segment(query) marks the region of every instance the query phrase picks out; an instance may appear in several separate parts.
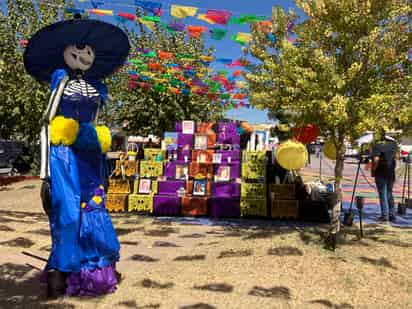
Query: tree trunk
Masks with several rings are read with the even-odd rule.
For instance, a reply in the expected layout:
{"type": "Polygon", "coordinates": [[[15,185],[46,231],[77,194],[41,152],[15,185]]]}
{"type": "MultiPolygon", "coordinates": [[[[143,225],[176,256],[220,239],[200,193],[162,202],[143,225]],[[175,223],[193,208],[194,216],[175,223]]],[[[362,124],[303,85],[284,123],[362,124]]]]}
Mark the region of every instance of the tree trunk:
{"type": "MultiPolygon", "coordinates": [[[[344,137],[343,133],[339,132],[338,135],[338,139],[336,145],[337,153],[335,169],[335,187],[336,199],[333,203],[332,210],[332,218],[331,222],[330,233],[336,235],[340,230],[340,218],[341,204],[343,199],[342,192],[341,184],[343,176],[345,153],[344,137]]],[[[334,236],[334,242],[335,240],[334,247],[336,244],[336,236],[334,236]]]]}

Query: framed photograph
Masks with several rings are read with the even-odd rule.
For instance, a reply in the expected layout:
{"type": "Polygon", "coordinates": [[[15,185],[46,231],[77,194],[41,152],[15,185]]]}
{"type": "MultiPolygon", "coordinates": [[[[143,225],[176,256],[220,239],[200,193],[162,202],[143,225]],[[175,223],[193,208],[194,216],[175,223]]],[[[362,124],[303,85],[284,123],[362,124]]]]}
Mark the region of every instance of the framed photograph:
{"type": "Polygon", "coordinates": [[[189,174],[189,169],[188,165],[178,164],[176,164],[176,177],[174,178],[182,180],[188,179],[187,178],[189,174]]]}
{"type": "Polygon", "coordinates": [[[208,142],[208,136],[206,135],[195,135],[195,145],[194,149],[197,150],[207,150],[208,142]]]}
{"type": "Polygon", "coordinates": [[[178,133],[174,132],[165,132],[164,137],[164,141],[166,148],[167,151],[173,151],[177,150],[178,146],[178,133]]]}
{"type": "Polygon", "coordinates": [[[194,134],[195,132],[195,125],[194,121],[183,121],[182,124],[182,133],[185,134],[194,134]]]}
{"type": "Polygon", "coordinates": [[[216,175],[217,177],[217,181],[229,181],[230,179],[230,166],[219,166],[216,175]]]}
{"type": "Polygon", "coordinates": [[[139,182],[139,186],[138,190],[139,194],[147,194],[151,193],[151,180],[149,179],[140,179],[139,182]]]}
{"type": "Polygon", "coordinates": [[[214,153],[213,155],[213,159],[212,163],[217,164],[221,164],[222,162],[222,153],[214,153]]]}
{"type": "Polygon", "coordinates": [[[203,179],[199,180],[194,180],[193,185],[193,195],[198,196],[205,196],[206,194],[206,186],[207,182],[206,179],[203,179]]]}

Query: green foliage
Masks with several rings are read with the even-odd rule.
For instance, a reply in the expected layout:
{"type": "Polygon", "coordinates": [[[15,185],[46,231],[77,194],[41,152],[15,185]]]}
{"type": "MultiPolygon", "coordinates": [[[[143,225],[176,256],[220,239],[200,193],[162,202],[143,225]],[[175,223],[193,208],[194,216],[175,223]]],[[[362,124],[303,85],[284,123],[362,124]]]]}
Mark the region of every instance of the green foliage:
{"type": "MultiPolygon", "coordinates": [[[[120,126],[126,123],[125,131],[135,134],[145,135],[150,133],[160,136],[166,131],[173,129],[175,121],[189,119],[197,121],[204,121],[215,120],[221,117],[224,109],[217,103],[209,101],[207,97],[193,94],[186,96],[181,94],[177,95],[167,90],[171,85],[169,81],[150,82],[153,89],[147,90],[138,87],[133,90],[129,89],[128,83],[127,70],[132,69],[125,67],[109,81],[109,91],[117,103],[109,104],[104,117],[109,123],[120,126]]],[[[175,55],[183,55],[173,60],[173,63],[182,64],[191,64],[196,72],[207,75],[207,69],[197,61],[190,61],[204,55],[212,56],[214,50],[205,48],[203,39],[186,38],[184,33],[170,31],[163,25],[158,24],[154,25],[154,31],[146,31],[142,24],[139,24],[139,32],[132,29],[126,29],[132,47],[130,57],[138,72],[146,71],[138,59],[137,49],[142,48],[173,53],[175,55]]],[[[141,12],[137,11],[137,17],[141,12]]],[[[154,58],[154,62],[159,61],[154,58]]]]}
{"type": "Polygon", "coordinates": [[[254,39],[250,49],[251,53],[261,61],[247,76],[252,93],[251,101],[256,106],[276,111],[287,111],[293,114],[297,125],[308,123],[317,124],[323,133],[334,141],[338,149],[338,157],[335,173],[337,178],[341,176],[344,153],[343,149],[344,139],[354,139],[366,130],[375,130],[384,126],[391,128],[397,125],[405,127],[412,122],[412,106],[410,92],[412,79],[411,74],[411,62],[408,58],[408,51],[412,45],[411,26],[411,7],[406,1],[378,0],[356,1],[321,0],[298,0],[297,4],[304,12],[308,18],[293,28],[297,38],[295,44],[289,42],[288,24],[298,19],[293,12],[286,13],[283,9],[275,7],[273,11],[271,32],[276,38],[276,42],[269,40],[266,34],[255,25],[252,30],[254,39]]]}

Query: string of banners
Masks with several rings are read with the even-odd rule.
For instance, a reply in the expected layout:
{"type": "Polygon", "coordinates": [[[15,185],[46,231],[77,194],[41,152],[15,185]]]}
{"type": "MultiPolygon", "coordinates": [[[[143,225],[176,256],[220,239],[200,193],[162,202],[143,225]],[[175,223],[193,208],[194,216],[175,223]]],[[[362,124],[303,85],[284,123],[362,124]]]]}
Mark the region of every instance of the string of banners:
{"type": "Polygon", "coordinates": [[[248,86],[246,82],[242,80],[243,74],[242,68],[250,63],[246,60],[239,59],[234,61],[228,59],[220,58],[215,60],[225,64],[228,67],[236,69],[231,73],[227,70],[213,70],[208,66],[214,58],[206,55],[196,57],[190,54],[184,54],[161,51],[155,51],[145,48],[140,48],[132,52],[131,56],[122,70],[128,76],[128,87],[130,91],[140,88],[148,91],[163,92],[170,92],[176,95],[188,96],[192,94],[204,97],[211,101],[222,105],[224,108],[229,109],[241,107],[250,108],[250,104],[242,100],[248,99],[248,86]]]}
{"type": "MultiPolygon", "coordinates": [[[[104,5],[104,1],[91,1],[92,8],[88,9],[72,8],[66,8],[66,12],[77,13],[86,13],[104,16],[113,16],[121,23],[129,21],[141,23],[150,30],[154,30],[158,23],[163,28],[169,31],[176,32],[182,32],[186,31],[190,37],[199,37],[207,33],[209,34],[211,39],[216,40],[223,40],[226,36],[229,30],[222,28],[213,28],[209,29],[205,26],[193,25],[187,25],[181,21],[188,17],[195,18],[208,24],[225,26],[226,25],[239,25],[257,23],[261,23],[267,25],[271,23],[266,16],[262,16],[253,14],[243,14],[239,16],[233,16],[232,12],[226,10],[202,9],[202,13],[198,7],[173,4],[165,6],[164,3],[149,1],[134,0],[135,6],[141,8],[145,14],[142,18],[127,12],[115,12],[112,10],[101,9],[100,6],[104,5]],[[168,7],[169,15],[173,18],[168,22],[162,22],[161,17],[165,15],[164,12],[168,7]]],[[[230,39],[239,44],[244,45],[250,43],[252,37],[250,33],[242,32],[230,35],[230,39]]],[[[80,2],[85,2],[85,0],[77,0],[80,2]]]]}

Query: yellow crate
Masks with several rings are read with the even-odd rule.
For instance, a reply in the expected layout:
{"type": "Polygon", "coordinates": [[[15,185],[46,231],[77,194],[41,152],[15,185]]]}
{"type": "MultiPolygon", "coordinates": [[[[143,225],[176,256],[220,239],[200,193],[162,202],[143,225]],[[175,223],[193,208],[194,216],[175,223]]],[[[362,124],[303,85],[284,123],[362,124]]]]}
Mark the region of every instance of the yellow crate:
{"type": "Polygon", "coordinates": [[[264,151],[245,151],[245,149],[242,153],[242,161],[246,163],[249,163],[259,165],[266,165],[266,152],[264,151]]]}
{"type": "MultiPolygon", "coordinates": [[[[158,182],[156,180],[152,180],[151,183],[152,188],[151,189],[151,193],[153,194],[157,194],[158,192],[158,182]]],[[[136,178],[133,182],[133,194],[139,194],[138,187],[139,189],[139,180],[137,179],[136,178]]]]}
{"type": "Polygon", "coordinates": [[[262,177],[266,177],[266,165],[262,165],[249,163],[242,163],[242,178],[247,179],[257,179],[262,177]]]}
{"type": "Polygon", "coordinates": [[[145,161],[141,161],[140,164],[140,176],[143,177],[157,177],[162,176],[163,172],[163,162],[145,161]]]}
{"type": "Polygon", "coordinates": [[[159,148],[160,149],[152,148],[145,148],[144,151],[144,155],[145,161],[156,161],[156,160],[159,154],[163,158],[160,160],[165,160],[166,156],[166,151],[163,150],[159,148]]]}
{"type": "Polygon", "coordinates": [[[241,216],[253,216],[266,217],[267,215],[267,200],[262,198],[261,199],[257,199],[245,198],[242,197],[240,202],[240,206],[241,216]]]}
{"type": "Polygon", "coordinates": [[[254,198],[266,198],[266,184],[262,183],[250,183],[242,182],[241,185],[241,197],[254,198]]]}
{"type": "Polygon", "coordinates": [[[109,181],[108,193],[119,194],[126,194],[130,193],[130,185],[129,180],[127,177],[124,181],[122,178],[110,178],[109,181]]]}
{"type": "Polygon", "coordinates": [[[299,216],[299,204],[298,200],[272,200],[271,203],[271,217],[274,218],[292,218],[297,219],[299,216]]]}
{"type": "Polygon", "coordinates": [[[153,213],[153,199],[154,195],[152,194],[147,195],[141,194],[130,194],[128,198],[128,211],[131,212],[133,211],[144,212],[151,214],[153,213]]]}
{"type": "Polygon", "coordinates": [[[270,192],[273,200],[291,200],[295,199],[295,185],[293,184],[270,184],[269,187],[270,192]]]}
{"type": "Polygon", "coordinates": [[[114,193],[110,194],[111,193],[107,194],[106,205],[106,209],[110,212],[121,212],[126,211],[127,207],[127,202],[128,194],[116,194],[114,193]]]}

